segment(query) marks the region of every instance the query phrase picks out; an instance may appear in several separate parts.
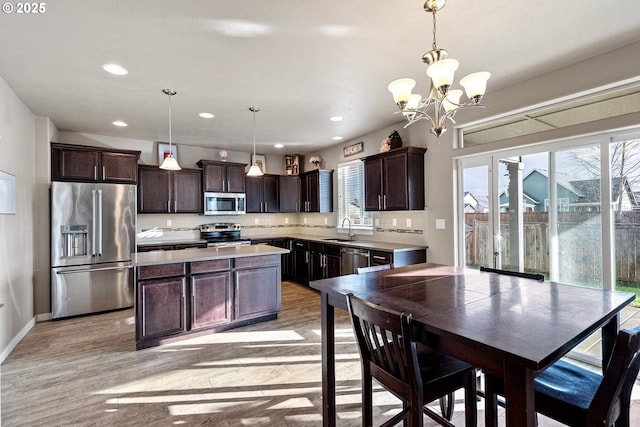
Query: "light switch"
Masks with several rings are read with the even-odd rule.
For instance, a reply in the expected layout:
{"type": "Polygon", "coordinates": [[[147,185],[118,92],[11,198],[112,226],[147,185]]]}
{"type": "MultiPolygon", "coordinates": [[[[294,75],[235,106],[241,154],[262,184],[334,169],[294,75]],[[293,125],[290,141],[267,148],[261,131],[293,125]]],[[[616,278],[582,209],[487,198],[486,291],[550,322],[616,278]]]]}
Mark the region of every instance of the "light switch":
{"type": "Polygon", "coordinates": [[[397,225],[397,220],[398,219],[394,218],[392,220],[392,226],[396,227],[397,225]]]}
{"type": "Polygon", "coordinates": [[[409,218],[407,218],[406,221],[406,226],[407,228],[411,228],[412,220],[409,218]]]}
{"type": "Polygon", "coordinates": [[[379,218],[376,218],[375,221],[375,226],[378,227],[379,227],[380,223],[379,218]]]}
{"type": "Polygon", "coordinates": [[[167,227],[171,227],[172,225],[172,221],[171,219],[167,219],[166,221],[166,225],[167,227]]]}
{"type": "Polygon", "coordinates": [[[445,229],[445,219],[436,219],[436,229],[445,229]]]}

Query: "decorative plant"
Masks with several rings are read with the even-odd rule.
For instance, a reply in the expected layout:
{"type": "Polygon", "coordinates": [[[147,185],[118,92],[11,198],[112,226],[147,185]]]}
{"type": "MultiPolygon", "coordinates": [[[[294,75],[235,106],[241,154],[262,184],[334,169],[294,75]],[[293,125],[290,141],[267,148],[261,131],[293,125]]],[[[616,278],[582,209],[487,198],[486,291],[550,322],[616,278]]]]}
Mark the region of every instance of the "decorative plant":
{"type": "Polygon", "coordinates": [[[322,160],[319,156],[312,156],[309,160],[315,167],[319,167],[320,164],[322,160]]]}
{"type": "Polygon", "coordinates": [[[228,155],[227,151],[225,150],[220,150],[219,153],[220,157],[222,160],[226,160],[226,159],[228,155]]]}
{"type": "Polygon", "coordinates": [[[391,138],[386,138],[382,140],[381,145],[380,152],[382,153],[390,151],[391,147],[391,138]]]}

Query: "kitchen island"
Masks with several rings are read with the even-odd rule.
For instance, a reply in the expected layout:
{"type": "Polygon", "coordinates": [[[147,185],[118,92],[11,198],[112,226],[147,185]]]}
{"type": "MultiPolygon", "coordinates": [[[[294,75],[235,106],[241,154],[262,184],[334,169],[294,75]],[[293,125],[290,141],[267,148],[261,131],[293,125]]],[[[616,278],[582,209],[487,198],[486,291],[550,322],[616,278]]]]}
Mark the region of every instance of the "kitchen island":
{"type": "Polygon", "coordinates": [[[140,252],[132,253],[132,260],[136,271],[135,310],[136,332],[136,348],[141,349],[200,335],[212,333],[249,324],[276,319],[281,305],[281,255],[289,250],[265,245],[207,248],[140,252]]]}

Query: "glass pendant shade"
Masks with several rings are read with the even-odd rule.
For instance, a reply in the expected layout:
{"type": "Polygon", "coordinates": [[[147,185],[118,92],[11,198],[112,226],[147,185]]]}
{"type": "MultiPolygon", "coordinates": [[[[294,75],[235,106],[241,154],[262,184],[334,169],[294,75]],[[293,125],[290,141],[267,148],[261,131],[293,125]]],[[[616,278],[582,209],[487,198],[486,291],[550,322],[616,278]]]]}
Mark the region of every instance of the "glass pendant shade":
{"type": "Polygon", "coordinates": [[[467,96],[470,100],[476,100],[477,103],[483,95],[484,96],[486,89],[486,84],[491,75],[489,72],[477,72],[468,75],[461,79],[460,84],[465,88],[465,92],[467,96]]]}
{"type": "Polygon", "coordinates": [[[159,167],[160,169],[169,170],[181,170],[181,168],[175,158],[172,154],[171,154],[164,158],[164,159],[162,163],[159,167]]]}
{"type": "Polygon", "coordinates": [[[255,164],[253,165],[252,165],[247,173],[247,176],[262,176],[263,174],[263,173],[260,168],[260,167],[255,164]]]}
{"type": "Polygon", "coordinates": [[[454,79],[454,75],[459,65],[458,61],[454,59],[442,59],[444,60],[437,61],[431,64],[427,69],[426,73],[432,80],[433,84],[443,95],[453,83],[454,79]]]}
{"type": "Polygon", "coordinates": [[[408,78],[401,78],[403,79],[398,79],[392,82],[388,85],[388,90],[392,93],[394,100],[395,104],[405,104],[409,102],[412,93],[411,93],[416,84],[415,80],[408,78]]]}
{"type": "Polygon", "coordinates": [[[464,91],[456,89],[457,90],[450,90],[448,93],[446,98],[442,101],[442,105],[445,111],[448,113],[460,107],[460,99],[464,91]]]}

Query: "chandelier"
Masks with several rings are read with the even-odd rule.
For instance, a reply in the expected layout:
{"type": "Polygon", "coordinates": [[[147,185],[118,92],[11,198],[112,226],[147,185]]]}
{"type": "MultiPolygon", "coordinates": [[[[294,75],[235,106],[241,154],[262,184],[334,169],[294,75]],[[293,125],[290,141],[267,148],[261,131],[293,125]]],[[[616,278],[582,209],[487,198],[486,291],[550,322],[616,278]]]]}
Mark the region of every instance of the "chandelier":
{"type": "Polygon", "coordinates": [[[163,89],[162,92],[169,97],[169,153],[164,159],[162,163],[159,167],[160,169],[169,170],[182,170],[178,163],[173,154],[172,145],[172,121],[171,98],[172,96],[176,95],[177,91],[170,89],[163,89]]]}
{"type": "Polygon", "coordinates": [[[263,171],[259,167],[256,160],[256,136],[255,132],[256,124],[256,113],[260,111],[259,107],[252,106],[248,108],[253,114],[253,153],[252,164],[247,172],[247,176],[255,177],[264,175],[263,171]]]}
{"type": "Polygon", "coordinates": [[[427,0],[424,5],[424,10],[433,14],[433,38],[432,49],[424,54],[421,60],[428,65],[426,73],[430,79],[430,92],[425,100],[418,94],[412,94],[412,90],[416,84],[415,80],[408,78],[401,78],[390,83],[387,88],[393,95],[394,100],[407,121],[405,128],[418,121],[428,118],[432,124],[431,133],[438,138],[446,131],[445,123],[447,119],[455,124],[454,115],[459,109],[478,106],[485,107],[479,104],[486,90],[486,83],[490,76],[490,72],[479,72],[467,75],[460,80],[460,84],[464,87],[467,99],[461,100],[463,92],[457,89],[450,90],[454,80],[454,74],[460,64],[457,60],[449,58],[447,50],[438,48],[436,42],[436,13],[445,6],[446,0],[427,0]]]}

